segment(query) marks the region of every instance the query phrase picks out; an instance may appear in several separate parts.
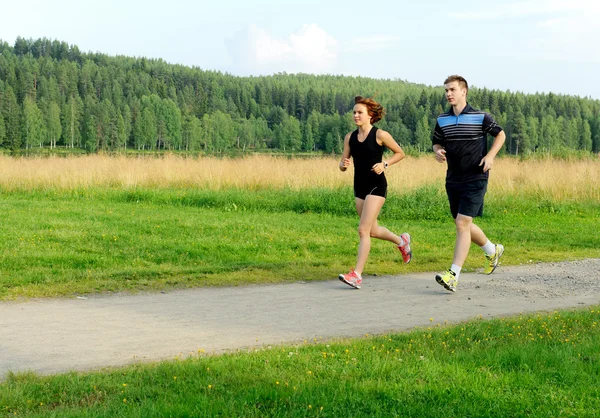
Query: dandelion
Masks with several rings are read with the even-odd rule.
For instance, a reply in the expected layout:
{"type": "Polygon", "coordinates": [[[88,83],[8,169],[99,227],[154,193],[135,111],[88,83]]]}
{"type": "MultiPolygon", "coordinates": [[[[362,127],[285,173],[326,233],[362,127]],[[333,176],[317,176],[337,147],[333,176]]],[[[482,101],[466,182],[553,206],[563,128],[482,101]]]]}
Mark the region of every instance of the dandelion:
{"type": "Polygon", "coordinates": [[[127,403],[127,399],[125,397],[123,400],[124,403],[127,403]]]}

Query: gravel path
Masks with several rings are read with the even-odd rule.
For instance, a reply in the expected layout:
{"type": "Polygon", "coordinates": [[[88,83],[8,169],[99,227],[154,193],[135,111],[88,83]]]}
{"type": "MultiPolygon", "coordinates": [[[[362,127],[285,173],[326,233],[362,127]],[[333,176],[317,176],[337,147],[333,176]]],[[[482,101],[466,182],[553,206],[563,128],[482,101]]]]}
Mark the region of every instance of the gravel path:
{"type": "Polygon", "coordinates": [[[435,282],[433,273],[386,276],[365,276],[362,290],[354,290],[336,280],[319,282],[222,288],[206,288],[137,295],[99,295],[82,298],[34,300],[22,303],[8,302],[0,303],[0,381],[9,371],[18,372],[31,370],[42,375],[73,370],[89,370],[141,361],[153,361],[194,354],[201,350],[214,353],[238,349],[244,350],[271,344],[294,343],[305,340],[351,337],[397,331],[448,321],[454,323],[480,316],[487,318],[528,312],[578,307],[600,303],[600,258],[569,262],[535,264],[499,268],[490,276],[474,273],[462,273],[457,293],[447,292],[435,282]]]}

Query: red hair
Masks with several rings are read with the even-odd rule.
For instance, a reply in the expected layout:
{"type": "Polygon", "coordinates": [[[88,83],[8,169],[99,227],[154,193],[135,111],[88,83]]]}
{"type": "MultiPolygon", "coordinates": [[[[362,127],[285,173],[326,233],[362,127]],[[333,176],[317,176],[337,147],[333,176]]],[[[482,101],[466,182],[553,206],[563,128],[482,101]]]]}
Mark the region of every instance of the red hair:
{"type": "Polygon", "coordinates": [[[371,123],[375,123],[381,120],[385,114],[385,110],[379,103],[375,101],[371,98],[365,98],[361,96],[355,96],[355,104],[362,104],[366,106],[368,114],[371,118],[371,123]]]}

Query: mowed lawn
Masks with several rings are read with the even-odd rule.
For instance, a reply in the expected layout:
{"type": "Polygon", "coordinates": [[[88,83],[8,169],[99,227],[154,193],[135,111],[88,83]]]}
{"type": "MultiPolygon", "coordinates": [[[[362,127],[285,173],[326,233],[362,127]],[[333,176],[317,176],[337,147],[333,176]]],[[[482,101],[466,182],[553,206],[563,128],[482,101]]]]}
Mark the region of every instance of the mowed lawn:
{"type": "MultiPolygon", "coordinates": [[[[163,288],[332,279],[352,266],[356,258],[358,217],[354,214],[351,190],[264,190],[260,191],[152,190],[125,191],[110,189],[95,189],[76,192],[6,192],[0,200],[1,224],[0,298],[6,299],[129,290],[133,291],[163,288]]],[[[480,224],[492,239],[503,243],[507,249],[502,261],[505,265],[542,261],[555,261],[599,256],[600,236],[598,232],[600,209],[592,203],[540,202],[528,197],[515,202],[508,198],[492,197],[480,224]]],[[[454,242],[454,229],[443,193],[437,188],[429,187],[388,199],[379,222],[397,233],[408,231],[413,237],[414,258],[410,265],[403,265],[399,253],[392,244],[374,240],[365,274],[402,274],[417,271],[434,271],[446,268],[451,259],[454,242]]],[[[479,269],[483,262],[481,251],[474,247],[464,269],[479,269]]]]}

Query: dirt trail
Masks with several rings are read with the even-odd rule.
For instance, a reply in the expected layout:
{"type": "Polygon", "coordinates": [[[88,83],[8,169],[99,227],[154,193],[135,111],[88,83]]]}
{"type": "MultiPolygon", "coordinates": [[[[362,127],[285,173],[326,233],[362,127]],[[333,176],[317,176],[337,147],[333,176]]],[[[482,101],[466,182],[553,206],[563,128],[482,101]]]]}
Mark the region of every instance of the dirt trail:
{"type": "Polygon", "coordinates": [[[0,302],[0,381],[10,371],[17,372],[29,370],[43,374],[117,366],[139,361],[154,361],[197,352],[202,349],[208,352],[251,348],[265,345],[342,337],[350,337],[404,330],[419,326],[442,323],[446,320],[455,323],[479,316],[489,318],[525,312],[576,307],[600,303],[600,258],[572,262],[550,263],[498,268],[491,276],[473,273],[462,273],[457,294],[448,292],[434,281],[432,273],[372,277],[366,276],[361,290],[354,290],[336,280],[319,282],[225,288],[207,288],[135,295],[89,296],[85,298],[36,300],[20,303],[0,302]]]}

